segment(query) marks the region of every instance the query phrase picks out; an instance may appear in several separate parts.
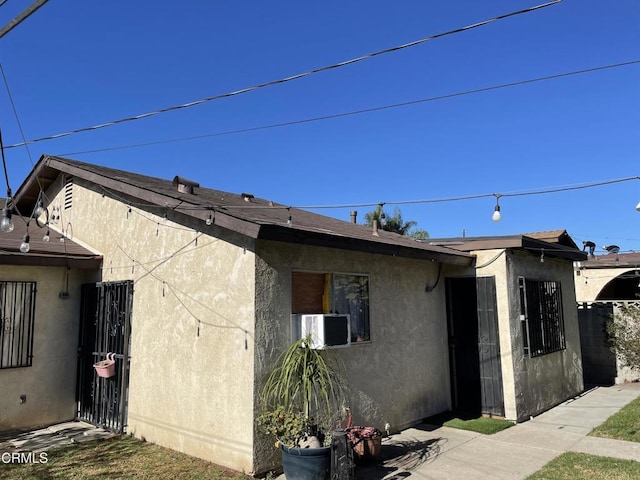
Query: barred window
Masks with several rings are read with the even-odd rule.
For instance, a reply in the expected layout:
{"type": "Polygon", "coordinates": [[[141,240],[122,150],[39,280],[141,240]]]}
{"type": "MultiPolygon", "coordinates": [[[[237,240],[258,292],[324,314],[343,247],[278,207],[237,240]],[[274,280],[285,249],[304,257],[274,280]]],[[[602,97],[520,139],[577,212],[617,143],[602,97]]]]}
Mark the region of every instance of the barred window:
{"type": "Polygon", "coordinates": [[[519,276],[520,308],[520,314],[523,330],[524,353],[532,357],[534,357],[566,349],[563,315],[561,287],[560,282],[530,280],[519,276]]]}
{"type": "Polygon", "coordinates": [[[32,366],[36,283],[32,282],[15,282],[5,281],[0,283],[0,369],[20,367],[32,366]]]}

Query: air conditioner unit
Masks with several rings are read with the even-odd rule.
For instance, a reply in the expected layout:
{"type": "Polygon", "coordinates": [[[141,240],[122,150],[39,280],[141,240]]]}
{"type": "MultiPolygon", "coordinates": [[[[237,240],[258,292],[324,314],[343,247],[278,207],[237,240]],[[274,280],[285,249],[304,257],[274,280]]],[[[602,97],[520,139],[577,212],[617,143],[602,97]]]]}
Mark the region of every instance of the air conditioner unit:
{"type": "Polygon", "coordinates": [[[347,314],[303,314],[293,316],[300,319],[299,330],[297,324],[295,330],[296,335],[299,331],[299,338],[305,338],[310,335],[310,347],[316,349],[337,348],[350,346],[351,342],[350,316],[347,314]]]}

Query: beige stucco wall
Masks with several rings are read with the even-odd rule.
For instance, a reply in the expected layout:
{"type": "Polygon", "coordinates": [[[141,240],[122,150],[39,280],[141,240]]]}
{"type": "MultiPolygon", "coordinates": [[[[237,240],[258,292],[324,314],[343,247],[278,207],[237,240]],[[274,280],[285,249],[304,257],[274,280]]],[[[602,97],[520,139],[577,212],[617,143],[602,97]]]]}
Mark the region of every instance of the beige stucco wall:
{"type": "MultiPolygon", "coordinates": [[[[388,421],[393,432],[424,418],[451,408],[444,281],[433,292],[427,293],[424,288],[437,280],[437,264],[433,262],[315,247],[268,242],[259,242],[257,246],[257,272],[256,311],[258,328],[256,332],[256,382],[261,382],[272,358],[290,343],[291,287],[291,271],[339,272],[369,275],[371,341],[328,352],[340,356],[345,366],[345,373],[352,391],[349,402],[354,415],[354,424],[374,425],[382,429],[388,421]]],[[[274,450],[272,439],[257,436],[256,453],[259,469],[265,469],[274,450]]]]}
{"type": "Polygon", "coordinates": [[[508,285],[508,293],[510,300],[510,323],[513,348],[513,361],[517,420],[525,420],[583,391],[583,378],[580,343],[572,262],[564,260],[546,257],[543,264],[537,256],[521,252],[517,252],[507,255],[508,285]],[[557,281],[561,283],[566,349],[537,357],[532,358],[525,356],[523,346],[523,333],[520,320],[518,276],[536,280],[557,281]]]}
{"type": "MultiPolygon", "coordinates": [[[[478,277],[494,277],[496,288],[496,302],[498,317],[505,414],[506,419],[522,421],[547,409],[582,391],[583,387],[580,342],[575,297],[572,261],[548,258],[542,264],[539,257],[523,252],[515,252],[502,249],[471,251],[477,257],[475,273],[478,277]],[[561,281],[562,288],[566,345],[566,350],[532,358],[525,356],[523,346],[523,333],[520,319],[518,279],[519,275],[531,279],[561,281]]],[[[470,269],[464,274],[473,275],[474,271],[470,269]]]]}
{"type": "Polygon", "coordinates": [[[635,271],[637,268],[634,266],[630,267],[603,268],[591,269],[574,269],[575,279],[576,298],[578,302],[588,302],[595,301],[600,293],[608,283],[612,282],[616,278],[626,273],[635,271]]]}
{"type": "Polygon", "coordinates": [[[90,280],[94,272],[76,269],[69,269],[69,296],[63,300],[59,296],[60,292],[66,290],[65,273],[66,267],[38,267],[1,265],[0,270],[0,281],[36,281],[36,300],[33,339],[33,359],[31,367],[0,369],[0,431],[19,429],[56,423],[73,419],[75,414],[75,392],[80,299],[80,284],[90,280]],[[26,403],[20,403],[20,395],[26,395],[26,403]]]}
{"type": "Polygon", "coordinates": [[[128,420],[127,431],[140,438],[241,471],[252,472],[253,421],[254,289],[255,254],[249,241],[193,219],[186,226],[172,221],[174,212],[164,208],[147,208],[123,196],[75,180],[71,208],[64,210],[64,191],[61,179],[48,195],[53,199],[51,207],[60,207],[61,220],[56,227],[63,227],[79,243],[89,245],[105,256],[101,281],[134,280],[128,420]]]}

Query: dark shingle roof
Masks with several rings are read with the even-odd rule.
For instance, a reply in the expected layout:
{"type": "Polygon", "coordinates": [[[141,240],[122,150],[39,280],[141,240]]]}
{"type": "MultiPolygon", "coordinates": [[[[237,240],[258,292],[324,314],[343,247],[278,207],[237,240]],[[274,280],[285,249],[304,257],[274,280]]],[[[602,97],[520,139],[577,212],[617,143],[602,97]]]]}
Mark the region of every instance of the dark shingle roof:
{"type": "Polygon", "coordinates": [[[44,241],[43,237],[47,229],[38,226],[32,219],[27,226],[29,219],[18,215],[13,215],[14,230],[8,233],[0,231],[0,264],[11,265],[67,266],[81,268],[98,268],[101,264],[103,257],[81,246],[69,238],[61,239],[62,235],[52,229],[49,230],[50,241],[44,241]],[[30,249],[28,253],[22,253],[19,248],[28,229],[30,249]]]}
{"type": "Polygon", "coordinates": [[[535,254],[540,255],[544,250],[544,254],[551,257],[565,258],[578,261],[583,260],[587,258],[586,254],[578,249],[572,241],[574,246],[567,246],[552,240],[557,239],[557,236],[552,236],[550,241],[543,240],[539,238],[535,238],[528,234],[526,235],[494,236],[492,237],[463,237],[451,238],[429,239],[426,241],[434,245],[440,245],[466,252],[497,249],[518,249],[527,250],[535,254]]]}
{"type": "Polygon", "coordinates": [[[179,192],[171,181],[53,156],[44,155],[16,194],[16,201],[24,211],[30,211],[37,200],[40,188],[46,189],[58,176],[60,172],[89,181],[115,196],[128,195],[148,205],[154,205],[170,212],[174,212],[201,220],[204,224],[209,217],[213,215],[215,225],[246,235],[252,238],[331,247],[416,258],[429,259],[451,264],[472,265],[475,256],[448,248],[420,242],[408,237],[380,230],[375,236],[371,228],[276,203],[270,200],[252,197],[247,201],[243,195],[200,187],[196,187],[193,194],[179,192]]]}

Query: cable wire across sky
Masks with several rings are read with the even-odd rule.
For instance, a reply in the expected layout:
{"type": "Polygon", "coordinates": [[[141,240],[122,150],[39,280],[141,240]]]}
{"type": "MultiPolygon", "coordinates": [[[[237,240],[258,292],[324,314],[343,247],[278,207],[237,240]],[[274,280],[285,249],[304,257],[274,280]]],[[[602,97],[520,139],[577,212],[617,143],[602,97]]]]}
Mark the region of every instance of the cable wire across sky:
{"type": "Polygon", "coordinates": [[[314,74],[347,66],[375,57],[402,50],[419,45],[435,39],[471,30],[508,18],[542,9],[559,3],[563,0],[553,0],[553,1],[524,9],[497,16],[469,25],[429,36],[407,43],[377,51],[327,66],[317,68],[280,79],[266,82],[226,93],[215,95],[179,105],[172,106],[141,114],[107,122],[100,124],[76,129],[53,135],[46,136],[7,146],[6,148],[14,148],[47,140],[52,140],[83,132],[105,128],[124,123],[138,120],[169,112],[192,107],[224,98],[236,96],[267,87],[281,84],[307,77],[314,74]]]}
{"type": "MultiPolygon", "coordinates": [[[[297,125],[352,116],[379,111],[410,106],[428,102],[447,99],[486,92],[571,76],[640,64],[640,59],[556,74],[468,90],[397,103],[338,113],[265,125],[199,135],[162,140],[86,150],[60,153],[59,156],[87,154],[150,146],[196,140],[207,138],[230,135],[297,125]]],[[[24,145],[24,143],[10,146],[4,148],[13,148],[24,145]]]]}

